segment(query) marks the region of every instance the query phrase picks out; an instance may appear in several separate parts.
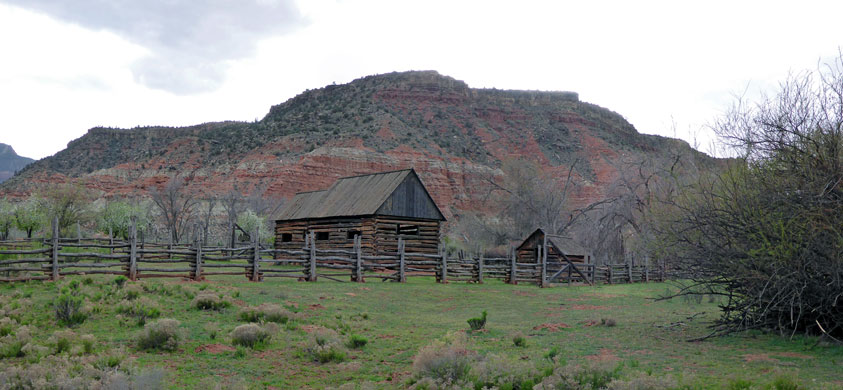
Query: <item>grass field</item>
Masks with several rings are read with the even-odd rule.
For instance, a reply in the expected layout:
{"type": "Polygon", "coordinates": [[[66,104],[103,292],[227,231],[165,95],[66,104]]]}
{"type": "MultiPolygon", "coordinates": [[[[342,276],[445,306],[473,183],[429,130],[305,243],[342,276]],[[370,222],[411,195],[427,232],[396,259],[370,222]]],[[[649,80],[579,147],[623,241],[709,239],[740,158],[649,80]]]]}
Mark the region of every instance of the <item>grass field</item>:
{"type": "Polygon", "coordinates": [[[421,348],[437,340],[467,334],[466,348],[475,352],[477,361],[493,355],[549,374],[554,366],[600,367],[620,379],[648,376],[670,380],[685,388],[782,388],[781,383],[808,388],[843,388],[843,348],[818,344],[815,338],[799,336],[792,338],[750,333],[699,342],[685,340],[707,334],[706,327],[719,313],[712,299],[656,301],[649,299],[673,290],[672,285],[664,283],[538,288],[534,286],[511,286],[493,280],[483,284],[437,284],[430,278],[412,278],[406,284],[371,282],[361,284],[321,281],[316,283],[270,280],[254,284],[239,276],[200,282],[173,280],[145,280],[118,287],[111,277],[68,277],[57,283],[37,282],[0,285],[0,301],[8,330],[0,332],[9,343],[18,326],[28,325],[32,344],[45,347],[38,351],[0,359],[0,371],[15,366],[50,365],[50,355],[69,356],[77,355],[101,362],[107,356],[143,371],[162,370],[167,388],[324,388],[348,383],[375,388],[402,388],[414,381],[413,360],[421,348]],[[270,330],[272,338],[256,348],[233,347],[230,332],[243,322],[238,315],[243,307],[274,302],[296,312],[296,319],[270,330]],[[119,307],[135,301],[161,310],[156,317],[177,319],[185,336],[175,351],[140,350],[136,341],[145,328],[119,307]],[[60,289],[73,287],[84,299],[89,318],[74,328],[69,348],[58,347],[56,332],[66,328],[57,324],[53,308],[60,289]],[[348,349],[343,362],[317,363],[306,351],[313,334],[323,327],[335,330],[343,342],[353,333],[369,341],[360,349],[348,349]],[[210,292],[232,304],[220,310],[200,310],[191,305],[196,295],[210,292]],[[478,316],[485,309],[489,316],[484,331],[468,332],[467,319],[478,316]],[[514,346],[513,334],[524,334],[527,346],[514,346]],[[81,335],[93,335],[93,344],[81,350],[81,335]],[[557,353],[554,363],[547,357],[557,353]]]}

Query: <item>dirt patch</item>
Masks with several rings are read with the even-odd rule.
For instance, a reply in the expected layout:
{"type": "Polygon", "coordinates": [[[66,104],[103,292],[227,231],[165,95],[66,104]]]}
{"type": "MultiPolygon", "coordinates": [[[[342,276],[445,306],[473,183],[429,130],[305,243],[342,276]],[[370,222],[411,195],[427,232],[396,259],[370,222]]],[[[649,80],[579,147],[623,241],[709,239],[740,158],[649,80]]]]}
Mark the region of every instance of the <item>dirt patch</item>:
{"type": "Polygon", "coordinates": [[[294,308],[299,308],[299,304],[295,302],[289,301],[285,301],[285,304],[294,308]]]}
{"type": "Polygon", "coordinates": [[[319,304],[310,304],[312,305],[308,305],[308,308],[312,310],[325,309],[325,308],[323,305],[319,304]]]}
{"type": "Polygon", "coordinates": [[[782,352],[780,353],[773,354],[776,356],[781,357],[795,358],[806,359],[812,359],[815,357],[808,355],[802,354],[794,352],[782,352]]]}
{"type": "Polygon", "coordinates": [[[600,322],[596,320],[589,320],[582,324],[586,327],[590,327],[595,326],[600,324],[600,322]]]}
{"type": "Polygon", "coordinates": [[[620,358],[614,354],[611,350],[605,348],[600,350],[598,354],[585,356],[589,361],[596,362],[615,362],[620,360],[620,358]]]}
{"type": "Polygon", "coordinates": [[[356,297],[357,295],[357,294],[349,292],[344,294],[351,297],[356,297]]]}
{"type": "Polygon", "coordinates": [[[523,291],[514,291],[513,294],[519,296],[531,297],[535,297],[539,295],[536,294],[531,292],[523,291]]]}
{"type": "Polygon", "coordinates": [[[247,304],[245,301],[238,299],[234,299],[236,300],[232,300],[232,302],[235,306],[242,307],[247,306],[247,304]]]}
{"type": "Polygon", "coordinates": [[[375,336],[379,339],[393,339],[398,337],[395,335],[382,334],[375,336]]]}
{"type": "Polygon", "coordinates": [[[442,312],[446,312],[454,310],[458,307],[456,306],[452,306],[448,307],[442,310],[442,312]]]}
{"type": "Polygon", "coordinates": [[[606,306],[588,305],[582,305],[576,304],[578,305],[572,305],[569,309],[576,310],[606,310],[610,308],[606,306]]]}
{"type": "Polygon", "coordinates": [[[582,295],[585,297],[589,297],[606,298],[614,298],[623,297],[624,295],[613,294],[603,293],[587,293],[582,295]]]}
{"type": "Polygon", "coordinates": [[[235,348],[227,345],[219,344],[208,344],[197,347],[194,351],[196,353],[205,352],[213,354],[218,354],[226,352],[230,352],[235,351],[235,348]]]}
{"type": "Polygon", "coordinates": [[[742,356],[745,362],[760,362],[779,363],[778,359],[771,358],[768,354],[764,353],[758,354],[746,354],[742,356]]]}
{"type": "Polygon", "coordinates": [[[300,329],[306,333],[312,333],[318,330],[326,329],[325,327],[318,325],[311,325],[307,324],[309,325],[302,325],[301,324],[300,329]]]}
{"type": "Polygon", "coordinates": [[[562,329],[570,328],[570,326],[564,323],[545,323],[540,325],[533,327],[533,330],[543,330],[543,329],[547,330],[551,332],[557,332],[561,330],[562,329]]]}

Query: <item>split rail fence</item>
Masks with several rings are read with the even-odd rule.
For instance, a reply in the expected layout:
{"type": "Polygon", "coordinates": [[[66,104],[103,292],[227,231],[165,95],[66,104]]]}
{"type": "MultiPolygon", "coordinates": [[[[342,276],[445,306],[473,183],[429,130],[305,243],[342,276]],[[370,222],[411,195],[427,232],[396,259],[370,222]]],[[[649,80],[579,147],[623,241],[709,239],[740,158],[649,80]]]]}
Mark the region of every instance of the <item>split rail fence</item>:
{"type": "MultiPolygon", "coordinates": [[[[59,238],[58,229],[54,222],[50,239],[0,242],[0,282],[35,280],[55,280],[68,275],[99,274],[123,275],[130,279],[174,277],[198,280],[220,275],[242,275],[252,281],[279,277],[294,278],[304,281],[316,281],[321,278],[337,281],[363,282],[368,279],[401,282],[416,276],[433,276],[439,283],[456,282],[482,283],[489,279],[498,279],[510,283],[531,283],[543,286],[562,283],[624,283],[662,281],[667,277],[663,267],[632,266],[628,264],[601,266],[580,263],[548,264],[540,250],[534,262],[519,262],[512,250],[507,257],[487,257],[483,255],[450,255],[442,250],[439,255],[407,252],[403,240],[399,240],[396,252],[374,256],[364,253],[358,236],[352,250],[318,249],[313,233],[307,237],[306,246],[299,250],[265,248],[256,240],[236,248],[203,246],[198,238],[192,245],[170,245],[139,241],[136,227],[130,228],[128,240],[79,238],[71,239],[59,238]]],[[[260,237],[257,231],[251,237],[260,237]]]]}

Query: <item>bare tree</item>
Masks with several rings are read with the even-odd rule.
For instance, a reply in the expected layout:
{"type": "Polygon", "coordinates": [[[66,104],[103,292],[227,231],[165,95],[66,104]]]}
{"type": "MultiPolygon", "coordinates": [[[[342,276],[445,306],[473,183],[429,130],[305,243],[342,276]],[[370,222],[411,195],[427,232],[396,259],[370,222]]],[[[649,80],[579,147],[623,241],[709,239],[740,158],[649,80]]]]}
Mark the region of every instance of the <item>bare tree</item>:
{"type": "Polygon", "coordinates": [[[235,225],[240,215],[245,209],[244,197],[235,184],[235,187],[234,187],[221,197],[220,202],[224,210],[226,218],[226,238],[228,242],[228,246],[233,248],[236,242],[235,225]]]}
{"type": "Polygon", "coordinates": [[[843,53],[835,61],[818,71],[794,75],[781,85],[777,93],[752,106],[738,101],[729,113],[715,123],[715,130],[733,151],[742,155],[723,173],[705,176],[674,199],[656,225],[658,237],[672,249],[667,255],[680,261],[683,269],[695,282],[683,291],[694,293],[696,287],[725,296],[722,314],[712,334],[720,334],[749,329],[768,329],[790,334],[805,332],[839,340],[843,337],[843,314],[840,303],[843,286],[843,147],[843,53]]]}
{"type": "Polygon", "coordinates": [[[179,177],[174,177],[162,188],[155,188],[150,191],[153,201],[161,214],[173,243],[178,243],[184,232],[190,220],[193,216],[198,203],[197,197],[193,192],[189,191],[183,178],[179,177]]]}

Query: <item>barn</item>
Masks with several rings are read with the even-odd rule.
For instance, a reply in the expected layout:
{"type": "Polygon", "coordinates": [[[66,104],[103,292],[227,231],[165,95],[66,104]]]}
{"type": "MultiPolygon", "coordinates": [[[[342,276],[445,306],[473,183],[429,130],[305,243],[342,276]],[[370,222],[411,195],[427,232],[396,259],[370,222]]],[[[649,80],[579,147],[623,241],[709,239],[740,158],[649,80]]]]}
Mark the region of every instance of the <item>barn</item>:
{"type": "Polygon", "coordinates": [[[555,282],[567,274],[567,279],[570,283],[575,277],[580,281],[591,284],[594,277],[589,275],[593,261],[591,252],[569,237],[547,234],[543,229],[537,229],[526,238],[516,249],[517,263],[534,263],[541,272],[541,285],[545,286],[549,283],[555,282]]]}
{"type": "Polygon", "coordinates": [[[304,247],[307,234],[314,234],[316,247],[322,249],[353,249],[356,235],[360,237],[360,243],[363,253],[369,255],[378,255],[397,252],[398,237],[403,240],[406,252],[438,254],[441,223],[446,220],[414,169],[401,170],[340,178],[326,190],[298,193],[280,212],[275,224],[275,248],[280,249],[300,249],[304,247]]]}
{"type": "Polygon", "coordinates": [[[535,263],[540,261],[538,249],[540,245],[547,248],[547,264],[556,264],[567,263],[566,258],[574,263],[585,264],[591,264],[593,260],[591,252],[572,239],[571,238],[558,235],[547,234],[544,230],[539,228],[529,235],[516,249],[517,261],[521,263],[535,263]]]}

